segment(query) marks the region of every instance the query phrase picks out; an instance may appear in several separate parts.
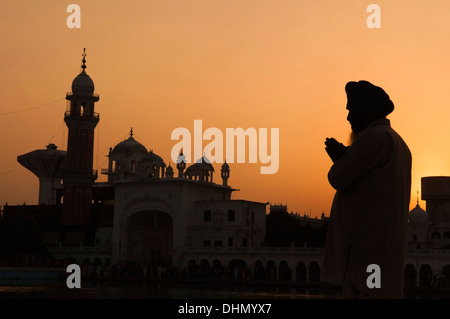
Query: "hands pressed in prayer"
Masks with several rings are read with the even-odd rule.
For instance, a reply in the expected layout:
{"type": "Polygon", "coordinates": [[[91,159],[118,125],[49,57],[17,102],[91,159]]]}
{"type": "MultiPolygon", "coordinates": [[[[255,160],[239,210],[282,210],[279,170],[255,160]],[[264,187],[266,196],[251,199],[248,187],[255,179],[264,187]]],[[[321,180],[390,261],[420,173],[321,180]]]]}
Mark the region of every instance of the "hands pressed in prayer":
{"type": "Polygon", "coordinates": [[[326,138],[325,142],[324,142],[326,146],[325,149],[332,161],[335,162],[340,159],[342,155],[346,152],[348,147],[347,147],[333,138],[326,138]]]}

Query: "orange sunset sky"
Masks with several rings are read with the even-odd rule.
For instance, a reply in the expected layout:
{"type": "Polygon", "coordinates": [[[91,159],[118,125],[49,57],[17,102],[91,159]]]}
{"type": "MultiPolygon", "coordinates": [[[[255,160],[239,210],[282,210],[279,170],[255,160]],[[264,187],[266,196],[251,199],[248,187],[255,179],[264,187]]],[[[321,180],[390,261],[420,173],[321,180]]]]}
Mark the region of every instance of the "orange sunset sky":
{"type": "MultiPolygon", "coordinates": [[[[171,133],[177,126],[193,130],[194,119],[203,120],[203,128],[216,127],[225,132],[225,128],[280,128],[279,171],[273,175],[260,175],[260,164],[231,164],[230,185],[241,190],[232,197],[257,201],[288,204],[288,210],[319,217],[323,211],[328,216],[334,192],[327,180],[327,173],[332,163],[324,150],[324,139],[332,136],[346,144],[351,129],[347,121],[345,85],[348,81],[365,79],[384,88],[394,101],[396,109],[389,117],[393,127],[409,145],[413,158],[411,208],[415,205],[421,177],[433,175],[450,175],[450,40],[450,2],[446,0],[398,0],[394,1],[332,0],[178,0],[136,0],[126,1],[48,0],[32,1],[0,0],[0,151],[0,204],[38,204],[38,179],[16,161],[17,156],[54,143],[61,149],[67,149],[67,131],[63,119],[66,106],[65,94],[70,91],[72,81],[80,72],[82,49],[87,49],[87,73],[93,78],[100,101],[95,105],[101,119],[95,132],[94,169],[107,168],[107,150],[126,138],[132,126],[137,140],[169,162],[171,149],[178,141],[171,141],[171,133]],[[81,7],[81,29],[68,29],[66,7],[73,2],[81,7]],[[381,29],[368,29],[366,7],[373,2],[381,7],[381,29]]],[[[215,181],[220,182],[220,164],[215,164],[215,181]]]]}

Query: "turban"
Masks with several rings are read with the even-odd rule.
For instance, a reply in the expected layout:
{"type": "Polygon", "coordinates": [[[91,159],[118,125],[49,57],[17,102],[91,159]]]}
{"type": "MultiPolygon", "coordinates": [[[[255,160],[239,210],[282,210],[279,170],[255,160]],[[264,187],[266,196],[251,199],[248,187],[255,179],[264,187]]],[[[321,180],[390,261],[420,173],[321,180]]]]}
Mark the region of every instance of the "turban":
{"type": "Polygon", "coordinates": [[[394,105],[389,96],[383,89],[367,81],[352,82],[347,83],[345,87],[348,101],[347,104],[347,109],[356,112],[369,114],[386,116],[394,110],[394,105]]]}

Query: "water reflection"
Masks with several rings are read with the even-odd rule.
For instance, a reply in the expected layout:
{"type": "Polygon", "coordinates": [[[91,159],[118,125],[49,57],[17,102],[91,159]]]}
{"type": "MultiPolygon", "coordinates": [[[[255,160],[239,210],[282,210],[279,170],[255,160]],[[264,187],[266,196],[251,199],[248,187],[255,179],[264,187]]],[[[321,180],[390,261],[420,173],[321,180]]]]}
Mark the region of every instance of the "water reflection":
{"type": "Polygon", "coordinates": [[[88,282],[82,282],[82,289],[68,289],[64,281],[11,281],[0,281],[0,298],[39,298],[88,299],[311,299],[340,298],[339,292],[334,289],[330,289],[282,286],[276,286],[260,284],[256,285],[204,283],[144,282],[88,282]]]}
{"type": "MultiPolygon", "coordinates": [[[[340,291],[336,288],[287,285],[260,284],[218,283],[173,282],[111,281],[84,281],[80,289],[68,289],[64,280],[0,280],[0,299],[125,299],[337,299],[341,298],[340,291]]],[[[405,292],[405,299],[450,299],[450,291],[442,289],[410,289],[405,292]]]]}

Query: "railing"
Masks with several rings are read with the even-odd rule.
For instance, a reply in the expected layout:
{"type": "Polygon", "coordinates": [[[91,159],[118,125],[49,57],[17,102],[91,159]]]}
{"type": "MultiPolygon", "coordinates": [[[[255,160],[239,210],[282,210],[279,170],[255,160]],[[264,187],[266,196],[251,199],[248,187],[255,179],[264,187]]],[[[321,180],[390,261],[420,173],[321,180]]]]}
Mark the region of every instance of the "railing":
{"type": "Polygon", "coordinates": [[[112,247],[94,247],[90,246],[88,247],[83,246],[79,245],[81,246],[59,246],[47,247],[47,249],[51,252],[76,252],[80,251],[87,252],[110,252],[112,251],[112,247]]]}
{"type": "MultiPolygon", "coordinates": [[[[87,95],[91,96],[95,98],[99,98],[99,95],[97,94],[82,94],[81,95],[85,95],[83,96],[87,95]]],[[[67,92],[66,95],[66,97],[70,97],[74,95],[74,93],[72,92],[67,92]]],[[[81,94],[79,94],[77,94],[79,95],[81,94]]]]}
{"type": "Polygon", "coordinates": [[[109,169],[106,168],[102,168],[101,170],[101,174],[103,174],[108,175],[109,173],[109,169]]]}
{"type": "Polygon", "coordinates": [[[412,254],[425,255],[450,255],[450,250],[446,249],[410,249],[412,250],[407,250],[407,254],[412,255],[412,254]]]}
{"type": "Polygon", "coordinates": [[[65,113],[65,117],[92,117],[96,119],[100,118],[99,117],[99,113],[95,112],[92,113],[92,115],[87,115],[89,114],[83,113],[79,114],[73,113],[70,111],[66,111],[65,113]]]}
{"type": "Polygon", "coordinates": [[[243,253],[241,252],[249,253],[256,253],[260,254],[269,253],[281,253],[303,252],[314,253],[319,252],[317,253],[323,252],[324,248],[302,247],[185,247],[184,250],[185,252],[194,253],[206,253],[210,252],[233,253],[243,253]]]}

